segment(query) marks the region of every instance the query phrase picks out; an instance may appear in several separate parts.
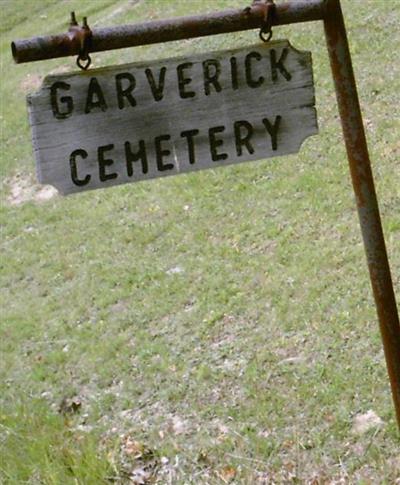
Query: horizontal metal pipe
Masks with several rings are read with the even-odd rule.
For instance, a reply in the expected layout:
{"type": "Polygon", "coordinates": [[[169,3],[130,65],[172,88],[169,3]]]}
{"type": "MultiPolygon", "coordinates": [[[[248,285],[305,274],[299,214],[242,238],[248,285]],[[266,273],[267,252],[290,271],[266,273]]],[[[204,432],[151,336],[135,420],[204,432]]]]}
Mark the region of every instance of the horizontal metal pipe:
{"type": "MultiPolygon", "coordinates": [[[[259,28],[264,20],[265,6],[260,2],[246,9],[230,10],[202,15],[182,17],[107,28],[93,29],[89,48],[89,52],[96,52],[178,40],[259,28]]],[[[16,63],[28,62],[77,55],[80,47],[79,41],[73,32],[67,32],[62,34],[18,40],[11,43],[12,54],[16,63]]],[[[275,10],[272,22],[273,25],[282,25],[323,19],[325,0],[297,0],[289,3],[277,4],[275,10]]]]}

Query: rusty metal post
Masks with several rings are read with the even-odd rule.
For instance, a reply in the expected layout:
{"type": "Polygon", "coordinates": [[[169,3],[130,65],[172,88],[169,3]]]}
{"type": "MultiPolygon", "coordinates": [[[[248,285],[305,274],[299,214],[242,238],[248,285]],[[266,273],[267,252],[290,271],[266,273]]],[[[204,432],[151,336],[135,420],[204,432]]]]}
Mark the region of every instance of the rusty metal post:
{"type": "Polygon", "coordinates": [[[346,32],[340,0],[327,0],[324,21],[325,33],[335,87],[354,191],[356,198],[359,218],[376,306],[380,324],[380,328],[399,429],[400,429],[400,325],[383,233],[366,140],[346,32]]]}

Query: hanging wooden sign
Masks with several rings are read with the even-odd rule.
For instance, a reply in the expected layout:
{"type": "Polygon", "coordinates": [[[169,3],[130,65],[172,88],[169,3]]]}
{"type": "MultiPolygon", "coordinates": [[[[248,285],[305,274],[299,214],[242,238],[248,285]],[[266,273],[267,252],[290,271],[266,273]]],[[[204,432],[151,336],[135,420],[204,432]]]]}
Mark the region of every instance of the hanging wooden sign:
{"type": "Polygon", "coordinates": [[[69,74],[47,76],[39,92],[28,97],[31,127],[39,181],[56,187],[61,193],[66,194],[169,175],[298,152],[304,139],[318,132],[316,116],[311,54],[295,50],[287,41],[279,41],[233,50],[229,50],[143,63],[135,63],[69,74]]]}

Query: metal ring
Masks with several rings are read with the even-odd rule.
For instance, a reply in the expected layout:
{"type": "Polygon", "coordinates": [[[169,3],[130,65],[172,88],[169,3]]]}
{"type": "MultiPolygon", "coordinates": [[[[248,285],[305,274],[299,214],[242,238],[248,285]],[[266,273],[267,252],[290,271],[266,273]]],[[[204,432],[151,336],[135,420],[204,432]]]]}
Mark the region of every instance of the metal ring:
{"type": "Polygon", "coordinates": [[[273,33],[272,30],[267,31],[269,32],[264,32],[261,28],[259,34],[260,39],[264,42],[269,42],[272,37],[273,33]],[[267,37],[265,37],[265,34],[267,34],[267,37]]]}
{"type": "Polygon", "coordinates": [[[76,62],[77,66],[81,69],[83,70],[87,70],[90,67],[91,63],[91,58],[89,54],[87,54],[85,59],[79,55],[78,56],[76,62]],[[82,61],[86,61],[86,63],[82,65],[82,61]]]}

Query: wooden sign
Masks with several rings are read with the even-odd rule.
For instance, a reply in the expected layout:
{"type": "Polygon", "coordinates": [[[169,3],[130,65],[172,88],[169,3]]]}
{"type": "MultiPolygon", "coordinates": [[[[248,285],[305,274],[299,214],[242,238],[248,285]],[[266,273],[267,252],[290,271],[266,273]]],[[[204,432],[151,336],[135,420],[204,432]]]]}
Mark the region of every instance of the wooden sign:
{"type": "Polygon", "coordinates": [[[66,194],[169,175],[298,152],[305,138],[318,132],[316,114],[311,57],[311,53],[297,51],[285,40],[238,49],[201,54],[195,56],[129,64],[68,74],[47,76],[39,92],[28,97],[30,120],[39,182],[55,186],[61,193],[66,194]]]}

